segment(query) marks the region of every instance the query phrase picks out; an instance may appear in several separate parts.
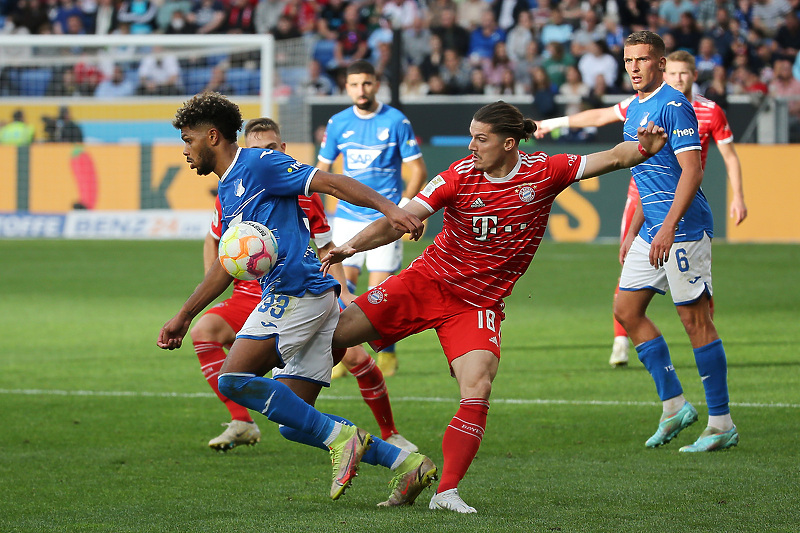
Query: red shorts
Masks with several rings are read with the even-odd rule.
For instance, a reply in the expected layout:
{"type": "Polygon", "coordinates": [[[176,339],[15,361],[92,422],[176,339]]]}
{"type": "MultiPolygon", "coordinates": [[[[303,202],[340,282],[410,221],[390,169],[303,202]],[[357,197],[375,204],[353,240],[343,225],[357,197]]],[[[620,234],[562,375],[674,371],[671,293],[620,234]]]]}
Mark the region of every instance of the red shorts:
{"type": "Polygon", "coordinates": [[[254,309],[261,301],[261,296],[255,295],[234,289],[231,297],[211,307],[205,314],[215,314],[221,317],[236,332],[240,331],[246,320],[254,309]]]}
{"type": "Polygon", "coordinates": [[[470,305],[455,296],[438,281],[411,267],[389,278],[376,287],[361,295],[354,302],[364,313],[381,336],[379,340],[370,342],[371,347],[378,351],[410,335],[433,328],[436,332],[449,363],[458,357],[474,350],[487,350],[500,358],[500,323],[504,319],[503,304],[499,303],[490,308],[481,308],[470,305]]]}

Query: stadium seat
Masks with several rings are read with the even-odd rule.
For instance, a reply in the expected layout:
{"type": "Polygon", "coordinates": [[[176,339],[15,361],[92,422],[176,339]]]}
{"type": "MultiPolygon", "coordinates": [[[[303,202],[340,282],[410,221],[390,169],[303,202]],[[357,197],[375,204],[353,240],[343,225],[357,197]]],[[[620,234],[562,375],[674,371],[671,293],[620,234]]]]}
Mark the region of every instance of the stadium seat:
{"type": "Polygon", "coordinates": [[[304,66],[300,67],[294,66],[292,67],[280,67],[277,69],[280,81],[280,82],[289,86],[295,91],[300,84],[307,78],[307,68],[304,66]]]}
{"type": "Polygon", "coordinates": [[[242,68],[231,68],[227,71],[226,78],[227,82],[232,88],[235,95],[255,95],[259,94],[260,86],[260,74],[258,70],[242,68]]]}
{"type": "Polygon", "coordinates": [[[34,69],[25,69],[20,72],[19,83],[20,95],[38,97],[45,96],[48,87],[52,78],[53,74],[52,70],[48,68],[38,68],[34,69]]]}
{"type": "Polygon", "coordinates": [[[190,67],[183,70],[183,83],[186,94],[195,94],[201,92],[208,83],[211,77],[212,67],[190,67]]]}

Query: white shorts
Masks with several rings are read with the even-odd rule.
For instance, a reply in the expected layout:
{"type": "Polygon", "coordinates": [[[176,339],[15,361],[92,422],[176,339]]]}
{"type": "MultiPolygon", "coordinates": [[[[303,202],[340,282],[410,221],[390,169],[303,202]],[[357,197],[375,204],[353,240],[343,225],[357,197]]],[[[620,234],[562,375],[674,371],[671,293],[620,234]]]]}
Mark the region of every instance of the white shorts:
{"type": "Polygon", "coordinates": [[[272,378],[289,377],[315,382],[328,387],[330,383],[332,364],[331,346],[333,333],[340,315],[335,291],[331,289],[319,295],[308,293],[302,297],[295,297],[277,294],[268,294],[252,312],[239,332],[236,338],[259,339],[277,338],[276,344],[281,363],[280,367],[272,369],[272,378]]]}
{"type": "MultiPolygon", "coordinates": [[[[361,269],[365,265],[368,272],[384,272],[393,273],[401,269],[403,256],[402,242],[399,238],[396,242],[363,252],[359,252],[343,261],[343,266],[361,269]]],[[[371,223],[338,218],[334,218],[333,223],[332,235],[333,241],[336,245],[344,244],[371,223]]]]}
{"type": "Polygon", "coordinates": [[[706,292],[710,297],[713,292],[711,270],[711,239],[706,235],[699,241],[677,242],[672,245],[668,259],[662,267],[654,268],[649,261],[650,245],[637,235],[625,259],[619,285],[621,291],[631,291],[649,289],[664,294],[669,288],[675,305],[686,305],[696,301],[706,292]]]}

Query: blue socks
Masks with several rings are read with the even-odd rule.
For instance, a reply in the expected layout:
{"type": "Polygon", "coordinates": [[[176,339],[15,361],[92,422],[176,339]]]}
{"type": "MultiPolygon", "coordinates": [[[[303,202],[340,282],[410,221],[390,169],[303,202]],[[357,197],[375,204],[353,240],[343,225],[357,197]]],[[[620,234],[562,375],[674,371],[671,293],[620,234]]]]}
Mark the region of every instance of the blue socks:
{"type": "Polygon", "coordinates": [[[717,339],[707,345],[694,349],[696,365],[704,387],[710,417],[729,414],[729,397],[727,383],[727,364],[725,352],[721,340],[717,339]]]}
{"type": "Polygon", "coordinates": [[[219,376],[218,383],[220,392],[233,401],[250,409],[264,414],[269,420],[305,433],[322,442],[331,434],[335,426],[334,420],[321,413],[301,399],[285,385],[276,380],[243,373],[226,373],[219,376]]]}
{"type": "Polygon", "coordinates": [[[654,380],[659,398],[663,401],[676,397],[684,392],[671,361],[668,347],[662,335],[653,339],[640,344],[635,347],[639,358],[646,368],[650,373],[654,380]]]}
{"type": "MultiPolygon", "coordinates": [[[[401,449],[378,438],[373,435],[373,441],[370,447],[362,458],[362,462],[372,465],[379,465],[391,468],[401,451],[401,449]]],[[[320,440],[314,439],[310,434],[302,432],[286,426],[282,426],[279,430],[282,436],[288,440],[319,448],[327,451],[328,447],[320,440]]],[[[334,421],[340,422],[346,425],[354,426],[354,424],[348,420],[340,416],[326,413],[325,415],[334,421]]]]}

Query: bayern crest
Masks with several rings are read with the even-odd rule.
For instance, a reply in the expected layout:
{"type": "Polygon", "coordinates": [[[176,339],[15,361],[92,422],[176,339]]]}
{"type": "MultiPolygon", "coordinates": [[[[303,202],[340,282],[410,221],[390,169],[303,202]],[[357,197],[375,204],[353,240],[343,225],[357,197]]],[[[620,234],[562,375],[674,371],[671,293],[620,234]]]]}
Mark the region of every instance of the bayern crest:
{"type": "Polygon", "coordinates": [[[367,301],[371,304],[380,304],[385,300],[385,296],[384,292],[380,289],[376,288],[371,291],[367,294],[367,301]]]}
{"type": "Polygon", "coordinates": [[[518,193],[520,200],[526,203],[529,203],[533,201],[535,196],[535,188],[527,185],[525,185],[518,190],[518,193]]]}

